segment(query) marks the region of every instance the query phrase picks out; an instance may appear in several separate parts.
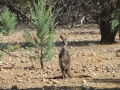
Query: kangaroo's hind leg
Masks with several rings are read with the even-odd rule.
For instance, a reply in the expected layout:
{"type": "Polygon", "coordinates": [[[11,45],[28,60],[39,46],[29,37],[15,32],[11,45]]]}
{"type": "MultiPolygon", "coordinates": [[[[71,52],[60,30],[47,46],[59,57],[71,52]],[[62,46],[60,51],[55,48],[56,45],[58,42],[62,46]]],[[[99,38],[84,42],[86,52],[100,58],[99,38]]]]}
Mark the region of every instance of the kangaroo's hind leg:
{"type": "Polygon", "coordinates": [[[63,79],[66,78],[66,73],[64,69],[62,72],[63,79]]]}

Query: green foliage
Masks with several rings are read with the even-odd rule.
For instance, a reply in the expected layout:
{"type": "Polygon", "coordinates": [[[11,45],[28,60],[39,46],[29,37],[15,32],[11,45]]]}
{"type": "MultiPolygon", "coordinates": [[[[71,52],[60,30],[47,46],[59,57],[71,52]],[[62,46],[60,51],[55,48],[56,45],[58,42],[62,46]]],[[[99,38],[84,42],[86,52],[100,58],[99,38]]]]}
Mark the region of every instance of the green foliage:
{"type": "Polygon", "coordinates": [[[120,38],[120,12],[119,14],[120,10],[120,0],[116,0],[116,6],[117,6],[116,10],[112,13],[111,17],[113,18],[111,27],[113,31],[114,30],[115,30],[116,27],[119,27],[117,28],[119,32],[119,40],[120,38]]]}
{"type": "Polygon", "coordinates": [[[23,34],[23,38],[24,36],[26,43],[25,41],[24,46],[27,50],[28,49],[31,47],[38,47],[38,43],[37,42],[36,37],[32,37],[32,35],[28,32],[30,31],[24,30],[23,34]]]}
{"type": "Polygon", "coordinates": [[[47,52],[46,50],[45,55],[47,60],[51,60],[52,58],[55,54],[55,51],[54,53],[52,48],[54,47],[54,41],[53,43],[54,37],[51,32],[49,36],[47,39],[46,45],[47,47],[46,48],[47,52]]]}
{"type": "Polygon", "coordinates": [[[52,17],[51,12],[50,6],[47,10],[46,7],[46,0],[41,0],[37,3],[38,4],[34,3],[34,10],[32,7],[31,10],[30,9],[32,19],[34,20],[32,24],[37,33],[37,35],[36,33],[37,37],[34,42],[37,44],[37,49],[40,55],[41,61],[44,59],[49,60],[51,60],[54,54],[53,50],[52,49],[54,45],[54,23],[55,17],[52,17]]]}
{"type": "Polygon", "coordinates": [[[31,55],[29,55],[29,57],[31,61],[34,60],[38,59],[39,57],[31,55]]]}
{"type": "Polygon", "coordinates": [[[112,22],[112,26],[111,27],[113,31],[117,26],[118,26],[120,30],[120,13],[117,12],[120,12],[120,3],[119,5],[120,1],[120,0],[117,0],[117,4],[116,2],[117,7],[115,11],[112,13],[111,17],[113,18],[112,22]]]}
{"type": "Polygon", "coordinates": [[[9,45],[7,49],[9,52],[10,52],[20,49],[20,46],[18,45],[9,45]]]}
{"type": "Polygon", "coordinates": [[[25,41],[24,46],[31,47],[35,46],[34,45],[31,39],[30,40],[31,36],[30,33],[26,30],[24,30],[23,37],[24,37],[26,42],[25,41]]]}
{"type": "Polygon", "coordinates": [[[2,53],[0,53],[0,57],[1,59],[4,54],[2,53]]]}
{"type": "MultiPolygon", "coordinates": [[[[112,22],[112,26],[111,27],[113,31],[117,25],[118,27],[119,23],[119,18],[115,18],[117,19],[113,19],[112,22]]],[[[111,16],[114,17],[114,14],[111,16]]]]}
{"type": "Polygon", "coordinates": [[[7,34],[7,35],[13,32],[13,30],[16,24],[16,20],[14,14],[11,13],[8,9],[9,8],[4,7],[3,10],[3,12],[0,16],[0,21],[3,26],[0,26],[0,30],[3,34],[7,34]]]}

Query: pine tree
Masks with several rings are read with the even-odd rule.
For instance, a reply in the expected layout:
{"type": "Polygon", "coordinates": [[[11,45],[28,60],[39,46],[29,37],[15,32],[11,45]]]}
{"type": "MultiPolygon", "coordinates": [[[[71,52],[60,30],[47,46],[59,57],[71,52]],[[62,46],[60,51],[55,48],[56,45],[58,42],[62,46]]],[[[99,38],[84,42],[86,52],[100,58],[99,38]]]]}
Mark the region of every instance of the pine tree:
{"type": "Polygon", "coordinates": [[[54,22],[56,17],[52,17],[51,12],[50,6],[49,8],[46,8],[46,0],[41,0],[37,3],[34,3],[34,8],[31,8],[30,13],[31,11],[31,16],[33,20],[32,24],[37,33],[37,35],[36,33],[38,39],[34,39],[36,44],[38,44],[35,46],[39,49],[38,50],[40,57],[40,61],[42,69],[44,68],[43,65],[43,60],[51,60],[54,54],[53,50],[52,49],[54,45],[54,22]]]}

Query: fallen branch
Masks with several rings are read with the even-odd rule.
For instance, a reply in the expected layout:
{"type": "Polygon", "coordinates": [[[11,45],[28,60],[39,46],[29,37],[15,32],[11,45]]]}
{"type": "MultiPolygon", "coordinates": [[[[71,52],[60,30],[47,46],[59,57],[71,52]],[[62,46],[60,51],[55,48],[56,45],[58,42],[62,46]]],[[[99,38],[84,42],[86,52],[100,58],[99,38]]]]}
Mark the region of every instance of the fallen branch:
{"type": "Polygon", "coordinates": [[[15,57],[19,57],[16,55],[10,54],[10,53],[1,49],[0,48],[1,51],[9,55],[10,56],[15,57]]]}

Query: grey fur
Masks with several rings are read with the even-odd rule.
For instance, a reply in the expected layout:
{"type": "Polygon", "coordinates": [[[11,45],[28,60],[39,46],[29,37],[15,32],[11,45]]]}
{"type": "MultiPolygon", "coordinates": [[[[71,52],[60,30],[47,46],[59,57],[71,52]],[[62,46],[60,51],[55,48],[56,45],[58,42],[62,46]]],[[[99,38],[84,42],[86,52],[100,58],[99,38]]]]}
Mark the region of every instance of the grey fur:
{"type": "Polygon", "coordinates": [[[63,38],[60,34],[60,36],[62,40],[62,44],[63,44],[61,48],[61,50],[59,54],[59,64],[62,74],[63,78],[66,78],[66,74],[70,77],[74,77],[71,75],[70,68],[71,61],[69,53],[67,49],[67,38],[63,38]]]}

